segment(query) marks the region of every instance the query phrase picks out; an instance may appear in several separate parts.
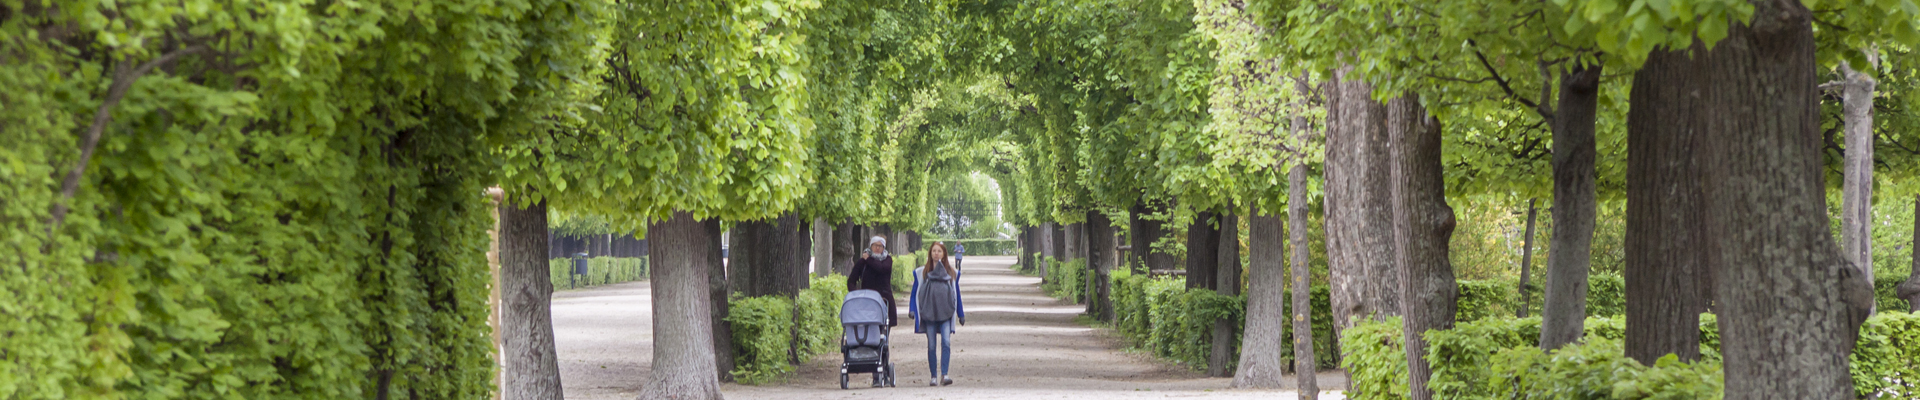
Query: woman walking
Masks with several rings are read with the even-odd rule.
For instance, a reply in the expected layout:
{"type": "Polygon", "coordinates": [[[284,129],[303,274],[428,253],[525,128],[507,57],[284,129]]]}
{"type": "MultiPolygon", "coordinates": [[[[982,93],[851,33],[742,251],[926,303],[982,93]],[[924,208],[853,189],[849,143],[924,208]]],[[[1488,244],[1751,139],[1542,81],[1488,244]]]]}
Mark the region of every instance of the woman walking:
{"type": "Polygon", "coordinates": [[[897,310],[891,283],[893,271],[893,261],[886,249],[886,240],[881,236],[875,236],[870,239],[869,249],[856,261],[848,277],[847,284],[848,291],[865,289],[877,291],[886,302],[888,309],[888,326],[897,326],[897,310]]]}
{"type": "Polygon", "coordinates": [[[946,246],[941,243],[936,243],[928,248],[928,261],[925,265],[913,271],[914,283],[910,297],[909,316],[915,320],[915,333],[925,333],[928,338],[929,369],[932,375],[930,386],[950,385],[954,383],[948,375],[951,358],[951,337],[956,319],[960,325],[965,325],[964,307],[957,283],[959,272],[947,259],[946,246]]]}

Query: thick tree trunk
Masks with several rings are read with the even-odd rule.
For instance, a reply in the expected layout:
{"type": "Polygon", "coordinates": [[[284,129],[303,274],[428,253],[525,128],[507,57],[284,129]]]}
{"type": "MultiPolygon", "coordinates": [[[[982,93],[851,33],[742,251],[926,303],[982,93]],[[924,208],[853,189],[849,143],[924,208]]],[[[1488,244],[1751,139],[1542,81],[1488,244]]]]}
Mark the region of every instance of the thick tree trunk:
{"type": "Polygon", "coordinates": [[[1873,118],[1874,93],[1877,83],[1870,77],[1852,69],[1848,63],[1842,62],[1840,66],[1844,77],[1842,89],[1845,138],[1842,219],[1842,235],[1844,258],[1854,265],[1869,285],[1873,282],[1872,253],[1872,219],[1871,204],[1873,181],[1873,118]]]}
{"type": "Polygon", "coordinates": [[[1520,294],[1522,302],[1518,308],[1516,315],[1521,318],[1527,317],[1531,302],[1531,292],[1529,287],[1533,254],[1533,242],[1537,213],[1537,207],[1535,199],[1529,199],[1528,203],[1527,216],[1523,241],[1523,255],[1519,280],[1517,289],[1520,294]]]}
{"type": "Polygon", "coordinates": [[[1595,169],[1596,149],[1594,136],[1597,111],[1598,87],[1602,69],[1600,65],[1577,64],[1561,76],[1558,108],[1553,123],[1554,202],[1552,212],[1554,232],[1549,247],[1546,291],[1542,313],[1542,349],[1554,349],[1580,339],[1586,314],[1586,295],[1591,262],[1591,241],[1596,215],[1595,190],[1595,169]]]}
{"type": "Polygon", "coordinates": [[[729,289],[748,297],[773,296],[791,297],[797,295],[803,282],[806,251],[805,234],[797,214],[789,212],[774,218],[765,220],[736,222],[730,233],[732,237],[728,265],[729,289]]]}
{"type": "Polygon", "coordinates": [[[1920,313],[1920,194],[1916,194],[1915,199],[1915,218],[1913,234],[1914,241],[1909,246],[1912,252],[1912,266],[1909,278],[1896,288],[1896,297],[1908,300],[1910,312],[1920,313]]]}
{"type": "Polygon", "coordinates": [[[1151,244],[1158,236],[1147,224],[1148,220],[1142,218],[1148,211],[1145,199],[1141,199],[1129,209],[1129,228],[1128,241],[1131,248],[1128,253],[1127,262],[1133,274],[1144,276],[1149,270],[1147,266],[1147,258],[1151,251],[1151,244]]]}
{"type": "MultiPolygon", "coordinates": [[[[1063,262],[1067,260],[1070,256],[1067,251],[1068,237],[1066,227],[1056,222],[1050,222],[1048,230],[1049,249],[1053,252],[1049,255],[1057,261],[1063,262]]],[[[1059,265],[1053,265],[1049,267],[1059,267],[1059,265]]]]}
{"type": "Polygon", "coordinates": [[[1425,400],[1434,398],[1426,384],[1431,375],[1430,365],[1425,361],[1426,343],[1421,334],[1429,330],[1449,329],[1453,327],[1456,308],[1457,285],[1448,256],[1448,242],[1455,225],[1453,209],[1446,203],[1442,171],[1441,130],[1438,121],[1426,115],[1415,94],[1410,93],[1388,102],[1388,123],[1391,136],[1393,189],[1392,193],[1394,258],[1400,278],[1405,346],[1409,362],[1408,377],[1412,399],[1425,400]]]}
{"type": "Polygon", "coordinates": [[[511,201],[501,204],[501,260],[503,275],[501,279],[501,334],[503,365],[505,380],[501,393],[504,399],[562,399],[563,395],[551,319],[550,299],[553,290],[548,261],[547,209],[545,201],[526,203],[525,196],[509,193],[511,201]]]}
{"type": "MultiPolygon", "coordinates": [[[[1300,400],[1317,400],[1318,390],[1316,373],[1317,369],[1311,317],[1311,298],[1308,232],[1309,228],[1309,216],[1306,166],[1296,164],[1289,172],[1289,205],[1288,209],[1291,268],[1290,274],[1292,297],[1291,317],[1294,342],[1294,368],[1300,400]]],[[[1306,122],[1304,117],[1296,117],[1294,121],[1302,137],[1306,136],[1305,130],[1306,122]]]]}
{"type": "Polygon", "coordinates": [[[853,263],[864,243],[860,226],[849,222],[836,225],[832,234],[833,239],[832,248],[833,252],[831,270],[838,274],[845,276],[849,274],[853,263]]]}
{"type": "Polygon", "coordinates": [[[1111,292],[1111,273],[1115,266],[1115,231],[1109,218],[1103,213],[1096,211],[1088,211],[1087,216],[1088,220],[1087,225],[1090,239],[1088,249],[1091,274],[1094,278],[1094,285],[1089,287],[1093,298],[1089,305],[1089,314],[1101,322],[1113,322],[1114,314],[1111,292]]]}
{"type": "Polygon", "coordinates": [[[1343,329],[1352,325],[1352,318],[1399,314],[1400,310],[1396,280],[1398,275],[1391,258],[1394,251],[1390,224],[1391,214],[1386,117],[1386,106],[1372,99],[1373,85],[1346,76],[1351,67],[1346,67],[1337,73],[1329,94],[1329,131],[1325,154],[1326,203],[1326,222],[1328,235],[1329,277],[1336,328],[1343,329]]]}
{"type": "Polygon", "coordinates": [[[1215,270],[1219,253],[1217,249],[1218,232],[1214,212],[1201,212],[1189,226],[1188,234],[1185,277],[1187,289],[1215,289],[1215,270]]]}
{"type": "MultiPolygon", "coordinates": [[[[1215,290],[1222,295],[1235,296],[1239,294],[1241,284],[1240,279],[1241,272],[1238,235],[1238,220],[1236,214],[1222,214],[1216,241],[1218,251],[1217,264],[1213,272],[1215,277],[1215,290]]],[[[1234,325],[1230,319],[1215,319],[1212,329],[1212,345],[1209,361],[1209,376],[1226,377],[1233,372],[1228,365],[1233,361],[1234,325]]]]}
{"type": "Polygon", "coordinates": [[[1246,314],[1239,361],[1232,385],[1236,388],[1281,388],[1287,366],[1281,354],[1286,345],[1283,336],[1286,330],[1285,237],[1283,221],[1279,216],[1249,216],[1248,275],[1246,314]]]}
{"type": "MultiPolygon", "coordinates": [[[[708,287],[708,321],[710,334],[717,380],[730,383],[733,379],[730,371],[734,369],[730,324],[724,320],[730,314],[728,260],[721,253],[722,238],[725,234],[718,219],[698,220],[697,238],[708,246],[684,251],[701,251],[692,255],[704,257],[704,265],[696,264],[688,268],[698,267],[707,274],[708,287]]],[[[660,258],[655,257],[653,267],[649,272],[651,276],[659,273],[652,271],[664,267],[659,262],[660,258]]],[[[654,284],[656,288],[660,283],[656,280],[654,284]]],[[[654,323],[659,323],[658,314],[654,323]]]]}
{"type": "Polygon", "coordinates": [[[811,252],[812,272],[815,277],[825,277],[833,272],[833,257],[835,241],[833,237],[833,227],[822,218],[815,217],[812,223],[811,252]]]}
{"type": "MultiPolygon", "coordinates": [[[[1635,73],[1628,116],[1629,150],[1627,189],[1628,202],[1624,268],[1626,307],[1625,355],[1649,365],[1665,354],[1676,354],[1683,362],[1699,359],[1698,324],[1711,290],[1712,250],[1705,236],[1700,176],[1694,157],[1705,129],[1705,103],[1694,94],[1708,83],[1698,62],[1683,51],[1653,51],[1643,68],[1635,73]]],[[[1574,319],[1551,339],[1543,328],[1541,343],[1567,343],[1579,338],[1582,320],[1574,319]]],[[[1568,300],[1581,302],[1584,315],[1584,284],[1568,300]]],[[[1549,305],[1553,300],[1553,289],[1549,289],[1549,305]]]]}
{"type": "Polygon", "coordinates": [[[1713,80],[1703,90],[1710,111],[1699,164],[1703,173],[1707,238],[1717,243],[1721,272],[1717,293],[1725,368],[1726,399],[1853,399],[1848,362],[1860,326],[1873,306],[1872,286],[1842,256],[1829,230],[1823,177],[1812,14],[1798,1],[1756,1],[1752,25],[1732,26],[1727,37],[1701,58],[1713,80]]]}
{"type": "Polygon", "coordinates": [[[711,296],[724,290],[708,290],[718,253],[715,247],[719,233],[719,220],[698,221],[688,212],[675,212],[670,219],[655,222],[649,229],[649,239],[659,244],[650,273],[653,323],[653,349],[652,372],[639,397],[644,400],[663,399],[721,399],[718,377],[726,372],[716,365],[716,354],[726,342],[716,342],[714,327],[725,322],[716,321],[711,296]]]}

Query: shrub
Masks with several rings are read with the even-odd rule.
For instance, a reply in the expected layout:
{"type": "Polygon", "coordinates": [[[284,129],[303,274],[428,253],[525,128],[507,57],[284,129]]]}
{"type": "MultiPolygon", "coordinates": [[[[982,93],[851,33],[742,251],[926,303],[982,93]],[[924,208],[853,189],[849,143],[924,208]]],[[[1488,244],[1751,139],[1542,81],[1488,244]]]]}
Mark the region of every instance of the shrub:
{"type": "Polygon", "coordinates": [[[1897,287],[1908,278],[1904,275],[1881,275],[1874,278],[1875,301],[1879,311],[1899,311],[1904,312],[1912,310],[1908,302],[1895,296],[1897,287]]]}
{"type": "Polygon", "coordinates": [[[730,372],[737,381],[746,384],[760,384],[793,370],[792,359],[804,361],[817,355],[836,352],[842,332],[838,317],[840,303],[845,295],[845,277],[836,275],[812,280],[808,288],[803,290],[793,299],[777,296],[745,297],[735,296],[730,299],[727,320],[731,326],[736,368],[730,372]]]}
{"type": "Polygon", "coordinates": [[[792,300],[778,296],[736,297],[730,299],[727,319],[731,326],[736,369],[730,372],[737,381],[747,384],[759,384],[792,370],[788,360],[792,342],[790,330],[793,326],[792,300]]]}
{"type": "Polygon", "coordinates": [[[1407,366],[1400,316],[1388,316],[1378,320],[1366,320],[1344,330],[1340,342],[1343,355],[1341,362],[1350,375],[1347,394],[1349,399],[1368,400],[1405,399],[1409,397],[1407,378],[1407,366]]]}
{"type": "Polygon", "coordinates": [[[1042,287],[1047,294],[1054,297],[1077,301],[1084,298],[1085,293],[1084,282],[1086,278],[1085,260],[1075,260],[1063,262],[1049,258],[1048,276],[1042,287]]]}
{"type": "Polygon", "coordinates": [[[1611,317],[1624,315],[1625,309],[1624,279],[1622,275],[1607,273],[1596,273],[1589,276],[1587,299],[1587,315],[1611,317]]]}
{"type": "Polygon", "coordinates": [[[573,258],[558,258],[550,259],[550,278],[555,290],[568,289],[570,282],[574,288],[647,280],[649,259],[645,257],[632,258],[620,257],[595,257],[589,259],[589,274],[585,275],[569,276],[573,269],[573,258]]]}
{"type": "Polygon", "coordinates": [[[922,251],[895,255],[894,270],[890,278],[892,285],[897,293],[910,293],[912,286],[912,271],[924,265],[926,255],[922,251]]]}
{"type": "Polygon", "coordinates": [[[1589,337],[1582,343],[1571,344],[1549,353],[1534,347],[1519,347],[1494,354],[1491,360],[1490,394],[1478,398],[1552,399],[1718,399],[1722,394],[1721,365],[1711,360],[1691,364],[1681,363],[1672,355],[1662,358],[1651,368],[1625,356],[1620,340],[1589,337]]]}
{"type": "Polygon", "coordinates": [[[1495,316],[1516,316],[1519,303],[1517,283],[1498,280],[1463,280],[1458,282],[1459,294],[1457,300],[1456,320],[1461,321],[1472,321],[1495,316]]]}
{"type": "MultiPolygon", "coordinates": [[[[1246,300],[1244,296],[1223,296],[1211,291],[1187,291],[1182,278],[1134,276],[1124,271],[1115,271],[1113,291],[1116,320],[1113,327],[1138,348],[1155,356],[1195,367],[1204,366],[1212,346],[1211,326],[1214,318],[1229,317],[1235,329],[1232,361],[1237,363],[1240,339],[1244,330],[1246,300]]],[[[1335,357],[1328,292],[1324,286],[1315,286],[1311,292],[1316,364],[1322,368],[1333,368],[1335,357]]],[[[1283,336],[1282,357],[1293,358],[1291,324],[1283,336]]],[[[1284,291],[1283,295],[1290,299],[1291,293],[1284,291]]]]}
{"type": "Polygon", "coordinates": [[[1920,398],[1920,314],[1882,311],[1870,317],[1862,327],[1856,346],[1851,356],[1851,374],[1858,397],[1866,398],[1920,398]]]}

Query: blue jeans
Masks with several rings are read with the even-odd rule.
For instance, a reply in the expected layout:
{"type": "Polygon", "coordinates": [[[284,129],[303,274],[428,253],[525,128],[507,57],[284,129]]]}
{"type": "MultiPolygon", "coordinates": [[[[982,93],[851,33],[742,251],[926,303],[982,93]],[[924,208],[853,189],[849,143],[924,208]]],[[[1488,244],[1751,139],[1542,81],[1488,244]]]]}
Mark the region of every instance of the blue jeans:
{"type": "Polygon", "coordinates": [[[929,371],[936,377],[946,375],[949,370],[949,366],[951,359],[951,333],[954,320],[938,322],[927,322],[923,324],[928,340],[929,371]],[[936,358],[935,337],[938,336],[939,350],[938,358],[936,358]]]}

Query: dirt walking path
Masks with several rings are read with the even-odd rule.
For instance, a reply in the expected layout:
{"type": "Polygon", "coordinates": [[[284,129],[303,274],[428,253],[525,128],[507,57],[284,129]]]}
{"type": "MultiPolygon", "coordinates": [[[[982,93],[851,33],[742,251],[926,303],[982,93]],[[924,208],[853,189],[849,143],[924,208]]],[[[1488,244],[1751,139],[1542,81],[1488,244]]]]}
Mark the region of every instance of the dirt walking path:
{"type": "MultiPolygon", "coordinates": [[[[1092,328],[1072,321],[1085,307],[1048,297],[1041,293],[1038,278],[1020,275],[1008,269],[1013,257],[968,257],[960,280],[969,321],[953,335],[952,386],[930,387],[925,335],[912,334],[905,318],[905,292],[900,295],[903,326],[894,329],[893,356],[898,369],[898,388],[869,388],[867,377],[852,377],[853,391],[838,388],[839,353],[825,354],[799,367],[786,381],[759,386],[728,384],[722,388],[728,399],[773,399],[788,400],[861,398],[946,399],[1143,399],[1147,398],[1294,399],[1298,396],[1291,390],[1230,390],[1228,378],[1212,378],[1136,353],[1124,352],[1125,343],[1109,331],[1092,328]]],[[[553,305],[556,337],[566,395],[570,399],[632,399],[644,382],[651,358],[648,288],[644,282],[556,293],[553,305]]],[[[1345,384],[1342,375],[1322,372],[1319,377],[1321,387],[1337,389],[1345,384]]],[[[1341,399],[1337,391],[1328,391],[1320,399],[1341,399]]]]}

